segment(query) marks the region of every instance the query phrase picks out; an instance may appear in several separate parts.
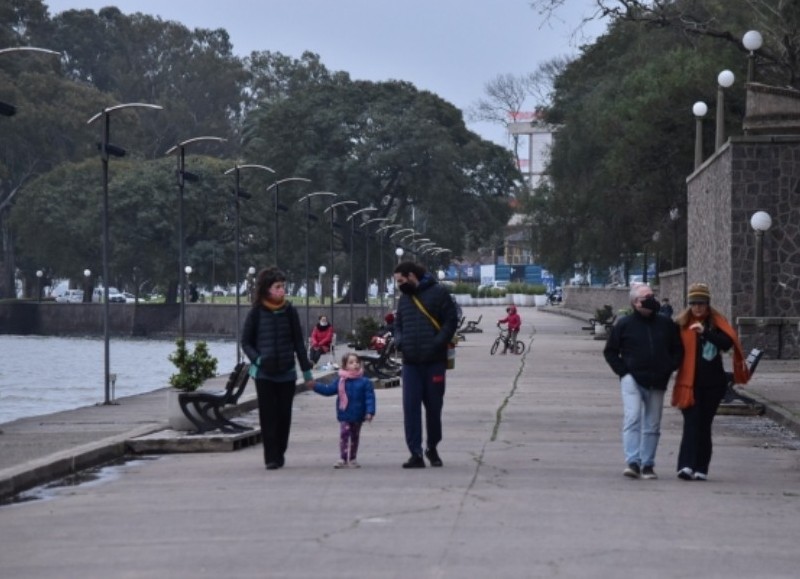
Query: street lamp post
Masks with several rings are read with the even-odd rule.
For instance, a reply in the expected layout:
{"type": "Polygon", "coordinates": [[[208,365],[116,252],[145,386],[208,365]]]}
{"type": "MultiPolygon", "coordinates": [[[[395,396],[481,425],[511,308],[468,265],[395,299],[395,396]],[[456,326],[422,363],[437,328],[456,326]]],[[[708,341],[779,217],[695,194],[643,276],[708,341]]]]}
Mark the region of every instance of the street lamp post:
{"type": "MultiPolygon", "coordinates": [[[[397,262],[398,266],[401,263],[404,252],[403,247],[397,247],[395,250],[395,254],[397,258],[397,262]]],[[[396,308],[397,296],[397,287],[395,287],[393,293],[393,310],[397,309],[396,308]]]]}
{"type": "Polygon", "coordinates": [[[253,266],[249,266],[247,273],[247,283],[248,297],[252,305],[255,299],[255,284],[256,268],[253,266]]]}
{"type": "Polygon", "coordinates": [[[677,269],[677,255],[678,233],[678,221],[680,217],[680,210],[676,207],[672,207],[669,212],[669,217],[673,225],[673,231],[672,262],[672,269],[677,269]]]}
{"type": "Polygon", "coordinates": [[[742,41],[744,48],[749,51],[748,59],[747,82],[750,83],[755,81],[755,51],[759,50],[763,43],[762,35],[757,30],[750,30],[744,34],[742,41]]]}
{"type": "MultiPolygon", "coordinates": [[[[365,245],[366,249],[365,254],[365,266],[366,288],[366,315],[369,316],[370,285],[369,268],[369,245],[370,247],[369,225],[373,223],[382,223],[389,219],[385,217],[380,218],[373,218],[366,221],[359,226],[366,229],[364,230],[365,238],[365,245]]],[[[381,261],[381,268],[380,275],[383,276],[382,265],[382,259],[381,261]]],[[[380,283],[378,283],[377,291],[380,293],[380,283]]]]}
{"type": "MultiPolygon", "coordinates": [[[[271,168],[263,165],[253,164],[238,165],[237,163],[233,168],[226,170],[224,174],[234,173],[235,177],[235,261],[236,298],[236,328],[234,336],[236,344],[237,364],[241,361],[242,355],[240,341],[238,335],[241,330],[240,313],[240,292],[239,288],[240,272],[240,238],[241,234],[240,225],[240,198],[250,198],[250,194],[242,190],[240,186],[240,175],[241,169],[257,169],[274,174],[276,172],[271,168]]],[[[212,284],[212,300],[213,298],[213,282],[212,284]]]]}
{"type": "MultiPolygon", "coordinates": [[[[0,55],[13,52],[33,52],[42,53],[60,56],[60,52],[50,50],[36,47],[19,46],[21,47],[13,47],[0,49],[0,55]]],[[[16,112],[16,108],[14,105],[0,101],[0,116],[13,116],[16,112]]]]}
{"type": "Polygon", "coordinates": [[[286,210],[289,208],[279,205],[279,189],[280,185],[290,182],[296,182],[311,183],[311,180],[303,177],[289,177],[277,181],[268,186],[266,191],[269,193],[269,191],[274,189],[274,246],[274,267],[279,267],[278,261],[279,249],[279,224],[278,213],[280,209],[286,210]]]}
{"type": "MultiPolygon", "coordinates": [[[[335,219],[335,211],[337,207],[343,207],[349,205],[358,205],[358,202],[353,200],[346,200],[333,203],[327,207],[324,212],[330,212],[330,224],[331,228],[330,235],[330,260],[332,273],[335,272],[334,247],[334,232],[336,224],[335,219]]],[[[337,292],[339,276],[335,274],[332,276],[333,282],[331,297],[330,314],[329,322],[335,329],[334,322],[334,303],[337,296],[337,292]]]]}
{"type": "Polygon", "coordinates": [[[386,236],[386,231],[391,231],[392,229],[401,228],[402,224],[390,224],[379,227],[376,231],[376,233],[380,233],[379,241],[380,261],[380,280],[379,287],[381,312],[383,312],[385,305],[385,293],[389,290],[386,286],[386,281],[384,269],[384,254],[383,243],[386,236]]]}
{"type": "Polygon", "coordinates": [[[695,148],[694,169],[697,170],[703,162],[703,128],[702,121],[708,110],[707,106],[703,101],[698,101],[693,106],[692,111],[696,118],[696,131],[695,148]]]}
{"type": "Polygon", "coordinates": [[[92,301],[93,288],[90,279],[92,274],[91,270],[87,268],[83,271],[84,279],[84,285],[83,283],[84,290],[83,303],[91,303],[92,301]]]}
{"type": "Polygon", "coordinates": [[[751,216],[750,224],[755,232],[756,239],[755,248],[755,280],[756,285],[755,290],[755,316],[760,317],[765,316],[764,293],[764,271],[763,248],[763,234],[772,226],[772,220],[770,215],[764,211],[758,211],[751,216]]]}
{"type": "Polygon", "coordinates": [[[305,271],[304,273],[306,289],[306,332],[310,331],[310,275],[309,271],[310,253],[310,231],[311,221],[317,218],[311,214],[311,199],[314,197],[325,196],[334,198],[338,196],[335,192],[320,191],[307,194],[299,199],[296,203],[301,203],[306,200],[306,216],[305,239],[305,271]]]}
{"type": "Polygon", "coordinates": [[[718,78],[717,100],[716,123],[715,150],[719,150],[722,146],[724,142],[725,131],[724,124],[724,89],[729,88],[733,83],[735,79],[733,72],[729,70],[724,70],[719,73],[718,78]]]}
{"type": "Polygon", "coordinates": [[[180,329],[180,338],[185,340],[185,303],[186,295],[185,286],[188,280],[183,276],[185,257],[185,238],[183,230],[184,219],[184,187],[186,181],[195,181],[200,180],[198,176],[185,170],[185,150],[188,145],[198,142],[226,142],[224,138],[209,136],[202,136],[183,141],[167,150],[166,155],[177,153],[177,169],[176,174],[179,193],[179,218],[178,231],[179,241],[178,282],[181,288],[180,329]]]}
{"type": "Polygon", "coordinates": [[[345,219],[351,223],[351,235],[350,258],[350,285],[349,289],[350,317],[351,324],[353,324],[354,318],[354,305],[353,294],[355,285],[354,272],[355,235],[355,216],[361,214],[373,211],[377,211],[377,208],[371,206],[356,210],[345,219]]]}
{"type": "Polygon", "coordinates": [[[37,301],[41,303],[42,297],[41,286],[41,282],[43,274],[43,270],[38,270],[36,271],[37,283],[37,301]]]}
{"type": "Polygon", "coordinates": [[[327,271],[326,265],[320,265],[318,269],[319,274],[318,283],[319,284],[320,304],[323,307],[324,303],[323,276],[327,271]]]}
{"type": "Polygon", "coordinates": [[[110,122],[111,114],[116,111],[129,108],[144,108],[156,110],[161,110],[162,106],[145,103],[127,103],[106,108],[89,119],[87,126],[102,118],[103,126],[102,140],[99,146],[101,154],[103,183],[102,222],[103,227],[102,250],[103,299],[104,305],[104,405],[111,404],[110,393],[110,335],[108,291],[109,282],[109,231],[108,172],[110,156],[121,157],[125,155],[125,150],[110,143],[110,122]]]}

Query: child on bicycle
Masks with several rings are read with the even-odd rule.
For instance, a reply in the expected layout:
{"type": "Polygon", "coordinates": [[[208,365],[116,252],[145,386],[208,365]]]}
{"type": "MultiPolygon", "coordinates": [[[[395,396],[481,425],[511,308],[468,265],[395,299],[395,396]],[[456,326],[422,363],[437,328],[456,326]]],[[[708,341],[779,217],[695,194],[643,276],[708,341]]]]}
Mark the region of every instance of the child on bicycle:
{"type": "Polygon", "coordinates": [[[506,354],[507,350],[510,348],[513,354],[514,350],[514,346],[516,342],[517,336],[521,327],[521,318],[519,315],[515,306],[512,305],[506,308],[507,315],[505,318],[498,320],[498,326],[502,324],[507,324],[508,330],[508,334],[502,354],[506,354]]]}

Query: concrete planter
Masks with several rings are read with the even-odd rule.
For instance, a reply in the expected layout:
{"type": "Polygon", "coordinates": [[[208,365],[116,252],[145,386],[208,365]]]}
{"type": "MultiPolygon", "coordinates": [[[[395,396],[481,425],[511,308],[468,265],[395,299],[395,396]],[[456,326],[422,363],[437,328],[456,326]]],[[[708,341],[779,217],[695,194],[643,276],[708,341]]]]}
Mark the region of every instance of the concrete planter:
{"type": "Polygon", "coordinates": [[[547,304],[547,296],[545,295],[535,295],[533,296],[534,300],[534,304],[536,307],[540,307],[548,305],[547,304]]]}
{"type": "Polygon", "coordinates": [[[174,388],[167,389],[167,413],[169,426],[174,430],[179,431],[192,431],[197,430],[195,426],[185,415],[181,409],[178,398],[182,391],[174,388]]]}

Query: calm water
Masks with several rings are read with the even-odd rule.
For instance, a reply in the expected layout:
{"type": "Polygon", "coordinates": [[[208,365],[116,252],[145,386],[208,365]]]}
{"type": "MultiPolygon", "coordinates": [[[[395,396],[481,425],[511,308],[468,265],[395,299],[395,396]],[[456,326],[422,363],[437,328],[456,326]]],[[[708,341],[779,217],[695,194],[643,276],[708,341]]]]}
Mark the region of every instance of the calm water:
{"type": "MultiPolygon", "coordinates": [[[[102,403],[105,399],[104,386],[104,339],[19,336],[0,335],[0,423],[28,417],[102,403]]],[[[112,339],[110,343],[110,373],[116,374],[115,398],[150,392],[168,386],[169,377],[177,370],[167,358],[175,349],[174,341],[148,340],[112,339]]],[[[236,360],[236,344],[232,341],[207,341],[211,354],[218,359],[218,373],[228,372],[234,367],[236,360]]],[[[195,343],[189,340],[188,347],[193,349],[195,343]]]]}

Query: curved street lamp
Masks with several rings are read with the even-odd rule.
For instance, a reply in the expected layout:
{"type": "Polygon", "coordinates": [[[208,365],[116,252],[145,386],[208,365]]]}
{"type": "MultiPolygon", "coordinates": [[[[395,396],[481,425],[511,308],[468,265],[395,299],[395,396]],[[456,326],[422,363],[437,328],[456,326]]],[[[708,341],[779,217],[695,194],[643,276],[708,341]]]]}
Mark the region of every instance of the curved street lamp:
{"type": "Polygon", "coordinates": [[[330,262],[333,284],[331,290],[331,301],[329,322],[335,329],[334,322],[334,310],[335,294],[334,290],[338,281],[339,276],[335,274],[334,245],[334,231],[336,226],[335,217],[335,212],[336,208],[351,205],[358,205],[358,202],[353,200],[347,200],[331,203],[322,213],[330,213],[330,262]]]}
{"type": "MultiPolygon", "coordinates": [[[[60,56],[61,53],[56,51],[35,47],[21,46],[19,47],[13,47],[0,49],[0,55],[13,52],[33,52],[42,53],[60,56]]],[[[0,116],[13,116],[16,112],[16,106],[0,101],[0,116]]]]}
{"type": "MultiPolygon", "coordinates": [[[[365,300],[366,304],[366,315],[369,316],[370,285],[369,268],[369,248],[370,244],[369,225],[373,223],[381,223],[388,220],[387,216],[380,218],[373,218],[366,221],[359,226],[361,228],[366,228],[364,233],[365,235],[365,266],[366,288],[366,296],[365,300]]],[[[381,262],[380,275],[383,275],[382,259],[381,262]]],[[[378,293],[380,293],[380,282],[378,285],[378,293]]]]}
{"type": "Polygon", "coordinates": [[[280,185],[291,182],[311,183],[311,180],[303,177],[289,177],[277,181],[268,186],[266,190],[268,194],[274,188],[274,266],[278,269],[279,241],[279,223],[278,214],[279,210],[288,210],[288,208],[279,204],[279,189],[280,185]]]}
{"type": "Polygon", "coordinates": [[[202,136],[193,138],[180,142],[166,151],[165,157],[177,152],[177,169],[176,174],[179,193],[179,213],[178,230],[179,244],[178,281],[180,288],[181,305],[180,310],[180,338],[185,340],[185,315],[186,285],[187,281],[184,276],[185,248],[185,238],[183,229],[184,219],[184,188],[186,180],[196,182],[200,177],[185,170],[185,148],[191,144],[199,142],[225,142],[226,139],[213,136],[202,136]]]}
{"type": "Polygon", "coordinates": [[[108,291],[109,281],[108,263],[109,259],[109,236],[108,215],[109,211],[108,192],[108,169],[110,156],[121,157],[125,155],[125,150],[110,143],[110,117],[113,112],[128,108],[142,108],[154,110],[162,110],[162,106],[146,103],[127,103],[106,108],[89,119],[87,125],[91,124],[101,118],[103,119],[103,129],[102,140],[99,144],[101,155],[103,184],[102,223],[103,228],[102,249],[103,300],[104,336],[104,405],[112,404],[110,397],[110,335],[108,291]]]}
{"type": "Polygon", "coordinates": [[[305,200],[307,206],[306,211],[305,244],[305,272],[306,300],[306,332],[310,332],[310,274],[309,270],[310,254],[310,245],[309,238],[311,220],[316,220],[316,216],[312,216],[311,211],[311,198],[325,196],[335,198],[339,196],[336,193],[324,191],[318,191],[306,195],[297,200],[297,204],[301,203],[305,200]]]}
{"type": "Polygon", "coordinates": [[[350,257],[350,283],[349,290],[350,316],[350,322],[352,326],[354,322],[354,308],[353,293],[355,285],[354,272],[355,237],[355,219],[356,215],[363,215],[368,212],[377,211],[376,207],[369,206],[364,208],[359,209],[350,214],[345,220],[351,222],[351,234],[350,257]]]}
{"type": "Polygon", "coordinates": [[[224,174],[234,173],[235,177],[235,262],[236,298],[236,328],[234,338],[236,344],[237,364],[241,361],[242,357],[241,346],[241,341],[238,337],[241,330],[240,313],[240,291],[239,287],[240,273],[240,198],[250,199],[251,195],[240,188],[240,173],[242,169],[256,169],[268,172],[273,174],[276,172],[271,168],[263,165],[255,164],[237,165],[232,168],[225,171],[224,174]]]}

